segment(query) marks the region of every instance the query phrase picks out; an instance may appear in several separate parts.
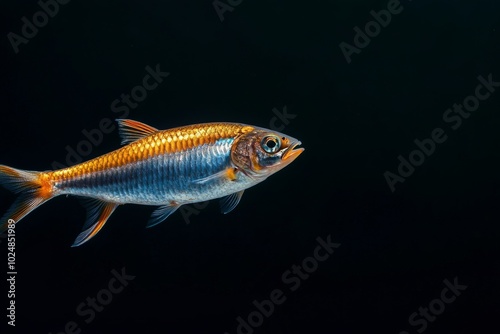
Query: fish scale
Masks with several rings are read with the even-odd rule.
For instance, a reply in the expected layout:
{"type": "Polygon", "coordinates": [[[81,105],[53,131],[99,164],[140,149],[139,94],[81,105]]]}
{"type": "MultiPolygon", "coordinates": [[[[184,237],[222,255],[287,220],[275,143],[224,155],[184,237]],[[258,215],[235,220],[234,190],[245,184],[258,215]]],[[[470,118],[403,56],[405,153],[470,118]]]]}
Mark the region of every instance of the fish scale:
{"type": "MultiPolygon", "coordinates": [[[[174,198],[180,192],[185,192],[186,184],[181,184],[174,180],[192,180],[205,177],[217,169],[221,170],[229,165],[229,158],[230,148],[233,138],[226,138],[222,136],[233,136],[245,125],[233,126],[218,124],[197,128],[191,127],[173,132],[167,130],[155,135],[133,143],[125,147],[79,165],[47,174],[53,181],[54,189],[61,194],[92,196],[104,200],[115,200],[118,195],[125,195],[122,202],[129,203],[158,205],[174,198]],[[114,190],[107,187],[109,183],[114,183],[114,190]],[[208,137],[202,140],[200,133],[208,135],[208,137]],[[197,138],[202,145],[197,145],[193,138],[197,138]],[[135,182],[128,181],[131,177],[135,182]],[[217,164],[211,164],[215,159],[217,164]]],[[[205,194],[206,199],[214,198],[209,194],[205,194]]]]}

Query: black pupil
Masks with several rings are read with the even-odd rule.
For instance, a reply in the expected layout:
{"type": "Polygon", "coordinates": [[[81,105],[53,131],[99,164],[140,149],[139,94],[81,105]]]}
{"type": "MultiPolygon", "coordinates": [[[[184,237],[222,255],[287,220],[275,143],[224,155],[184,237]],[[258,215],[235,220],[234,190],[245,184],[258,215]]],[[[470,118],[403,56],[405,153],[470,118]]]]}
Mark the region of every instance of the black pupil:
{"type": "Polygon", "coordinates": [[[277,144],[275,140],[271,139],[269,139],[266,144],[270,149],[271,149],[275,148],[277,144]]]}

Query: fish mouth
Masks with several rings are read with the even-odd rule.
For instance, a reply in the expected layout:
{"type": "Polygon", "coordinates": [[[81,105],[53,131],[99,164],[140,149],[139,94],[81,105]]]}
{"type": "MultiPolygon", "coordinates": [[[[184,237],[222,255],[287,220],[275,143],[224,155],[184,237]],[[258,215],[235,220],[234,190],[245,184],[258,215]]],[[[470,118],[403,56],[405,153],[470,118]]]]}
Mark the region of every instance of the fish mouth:
{"type": "Polygon", "coordinates": [[[290,162],[296,159],[305,149],[301,147],[298,148],[296,147],[302,144],[299,140],[295,142],[290,144],[291,145],[287,148],[282,156],[282,160],[285,161],[290,161],[290,162]]]}

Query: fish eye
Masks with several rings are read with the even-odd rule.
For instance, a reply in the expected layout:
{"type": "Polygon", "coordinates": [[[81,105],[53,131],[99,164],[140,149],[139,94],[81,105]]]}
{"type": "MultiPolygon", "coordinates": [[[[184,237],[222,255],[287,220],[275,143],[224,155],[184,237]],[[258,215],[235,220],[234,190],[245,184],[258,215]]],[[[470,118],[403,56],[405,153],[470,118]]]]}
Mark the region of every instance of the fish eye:
{"type": "Polygon", "coordinates": [[[275,153],[279,150],[281,146],[281,142],[279,137],[275,136],[267,136],[262,139],[261,143],[261,147],[268,153],[275,153]]]}

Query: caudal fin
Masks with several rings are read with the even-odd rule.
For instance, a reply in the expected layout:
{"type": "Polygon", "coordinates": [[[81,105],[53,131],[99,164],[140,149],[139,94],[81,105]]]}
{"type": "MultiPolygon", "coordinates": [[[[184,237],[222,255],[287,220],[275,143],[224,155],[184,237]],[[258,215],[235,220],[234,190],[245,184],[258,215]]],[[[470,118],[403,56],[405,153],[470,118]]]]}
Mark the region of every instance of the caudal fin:
{"type": "Polygon", "coordinates": [[[3,233],[8,227],[10,219],[17,223],[32,211],[52,197],[50,186],[49,182],[44,182],[40,177],[40,172],[28,171],[16,169],[6,166],[0,164],[0,185],[13,192],[20,195],[0,220],[0,233],[3,233]]]}

